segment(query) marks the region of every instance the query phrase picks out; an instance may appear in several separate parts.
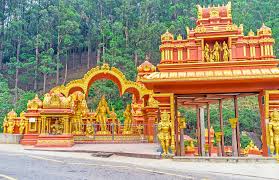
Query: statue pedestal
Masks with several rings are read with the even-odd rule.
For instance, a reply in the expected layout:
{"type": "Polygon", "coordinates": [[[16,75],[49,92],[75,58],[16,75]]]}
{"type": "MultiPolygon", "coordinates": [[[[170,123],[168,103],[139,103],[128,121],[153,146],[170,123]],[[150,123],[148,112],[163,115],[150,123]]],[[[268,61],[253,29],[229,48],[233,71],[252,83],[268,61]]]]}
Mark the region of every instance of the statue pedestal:
{"type": "Polygon", "coordinates": [[[39,135],[38,137],[37,144],[34,146],[39,147],[70,147],[74,145],[74,140],[72,135],[39,135]]]}
{"type": "Polygon", "coordinates": [[[0,133],[0,144],[20,144],[20,139],[21,141],[22,135],[20,134],[8,134],[0,133]]]}

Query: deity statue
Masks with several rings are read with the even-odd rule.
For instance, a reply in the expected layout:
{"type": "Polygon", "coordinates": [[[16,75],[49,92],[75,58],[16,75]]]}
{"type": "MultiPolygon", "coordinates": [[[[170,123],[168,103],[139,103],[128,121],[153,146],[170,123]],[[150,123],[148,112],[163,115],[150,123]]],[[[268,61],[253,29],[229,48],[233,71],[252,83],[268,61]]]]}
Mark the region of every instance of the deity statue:
{"type": "Polygon", "coordinates": [[[92,123],[88,120],[87,119],[86,130],[86,136],[89,136],[94,134],[95,132],[95,130],[93,126],[92,128],[92,123]]]}
{"type": "Polygon", "coordinates": [[[228,60],[229,62],[229,51],[227,43],[224,41],[223,44],[223,49],[222,47],[223,53],[223,61],[227,62],[228,60]]]}
{"type": "Polygon", "coordinates": [[[247,154],[251,151],[259,151],[258,147],[256,146],[252,140],[251,140],[247,146],[245,147],[244,152],[246,154],[247,154]]]}
{"type": "Polygon", "coordinates": [[[117,131],[117,129],[118,123],[116,122],[117,120],[117,115],[114,110],[114,108],[112,108],[112,111],[110,113],[110,117],[112,120],[112,124],[114,127],[114,133],[118,132],[117,131]]]}
{"type": "Polygon", "coordinates": [[[159,106],[159,102],[158,101],[154,99],[153,95],[150,95],[149,99],[148,100],[148,105],[149,107],[158,108],[159,106]]]}
{"type": "Polygon", "coordinates": [[[14,130],[15,122],[12,120],[8,120],[7,124],[8,122],[7,130],[8,135],[9,134],[13,134],[14,130]]]}
{"type": "Polygon", "coordinates": [[[271,116],[271,120],[268,125],[269,135],[269,145],[271,154],[274,154],[274,150],[276,152],[276,156],[279,156],[279,113],[277,109],[276,109],[269,115],[271,116]]]}
{"type": "Polygon", "coordinates": [[[21,112],[20,115],[19,130],[20,134],[24,134],[24,131],[26,127],[26,119],[24,115],[24,112],[21,112]]]}
{"type": "Polygon", "coordinates": [[[102,131],[98,131],[97,134],[110,134],[109,130],[108,132],[107,129],[107,123],[106,125],[107,119],[107,114],[110,114],[110,111],[106,101],[105,96],[102,96],[101,100],[100,101],[96,110],[96,121],[100,124],[101,130],[102,131]]]}
{"type": "Polygon", "coordinates": [[[124,113],[123,114],[124,118],[125,116],[124,125],[124,126],[122,134],[132,134],[132,124],[133,118],[131,110],[131,106],[129,103],[126,107],[126,109],[124,113]]]}
{"type": "Polygon", "coordinates": [[[181,117],[181,113],[178,111],[177,115],[178,113],[178,119],[179,129],[183,129],[186,128],[186,119],[183,117],[181,117]]]}
{"type": "Polygon", "coordinates": [[[212,59],[211,60],[215,62],[219,62],[220,60],[220,46],[218,42],[216,41],[213,48],[212,53],[212,59]]]}
{"type": "Polygon", "coordinates": [[[3,133],[7,133],[8,122],[6,117],[5,116],[3,123],[3,127],[2,125],[3,129],[3,133]]]}
{"type": "Polygon", "coordinates": [[[62,120],[55,120],[55,123],[51,125],[51,134],[55,135],[59,135],[63,134],[64,126],[62,122],[60,121],[62,120]]]}
{"type": "Polygon", "coordinates": [[[210,55],[210,49],[208,44],[206,43],[205,47],[204,48],[204,58],[205,62],[211,62],[210,55]]]}
{"type": "Polygon", "coordinates": [[[82,120],[81,116],[77,115],[78,116],[74,116],[72,119],[72,124],[74,131],[71,133],[76,134],[78,134],[76,135],[83,133],[81,132],[82,126],[82,120]]]}
{"type": "Polygon", "coordinates": [[[162,156],[165,156],[169,154],[169,148],[171,137],[171,130],[172,126],[170,120],[170,115],[165,111],[161,113],[161,120],[159,124],[158,125],[158,138],[161,144],[162,149],[163,151],[162,156]]]}

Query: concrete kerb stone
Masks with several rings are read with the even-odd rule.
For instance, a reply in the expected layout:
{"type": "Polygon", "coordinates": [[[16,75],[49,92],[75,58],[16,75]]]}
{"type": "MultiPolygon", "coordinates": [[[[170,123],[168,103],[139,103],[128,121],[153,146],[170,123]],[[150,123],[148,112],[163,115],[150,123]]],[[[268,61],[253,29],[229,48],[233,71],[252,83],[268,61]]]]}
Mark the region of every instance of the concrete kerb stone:
{"type": "Polygon", "coordinates": [[[114,152],[98,151],[82,150],[66,150],[52,149],[54,150],[46,149],[30,149],[26,148],[25,150],[30,151],[41,151],[58,152],[68,152],[85,153],[90,153],[95,154],[102,153],[107,154],[113,154],[119,156],[133,157],[140,158],[157,159],[161,159],[161,157],[160,155],[144,154],[133,153],[123,152],[114,152]]]}
{"type": "Polygon", "coordinates": [[[278,163],[276,159],[272,157],[186,157],[176,156],[172,158],[174,161],[187,162],[202,162],[219,163],[278,163]]]}

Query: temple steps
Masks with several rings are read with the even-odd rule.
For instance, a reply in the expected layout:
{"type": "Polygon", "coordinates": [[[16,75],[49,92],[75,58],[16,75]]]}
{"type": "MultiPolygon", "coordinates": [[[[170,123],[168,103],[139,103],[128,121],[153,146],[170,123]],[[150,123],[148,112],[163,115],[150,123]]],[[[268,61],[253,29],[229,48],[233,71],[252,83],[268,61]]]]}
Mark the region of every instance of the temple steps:
{"type": "Polygon", "coordinates": [[[24,134],[22,140],[21,138],[20,144],[25,145],[35,145],[37,143],[38,135],[39,134],[24,134]]]}

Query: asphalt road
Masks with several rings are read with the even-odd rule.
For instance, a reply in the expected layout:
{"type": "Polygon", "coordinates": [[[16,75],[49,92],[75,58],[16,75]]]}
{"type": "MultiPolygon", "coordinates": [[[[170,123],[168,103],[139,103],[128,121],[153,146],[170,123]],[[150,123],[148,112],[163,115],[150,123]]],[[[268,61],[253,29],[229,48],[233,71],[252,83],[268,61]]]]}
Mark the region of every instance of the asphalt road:
{"type": "MultiPolygon", "coordinates": [[[[0,180],[16,180],[14,179],[23,180],[158,180],[178,180],[182,179],[193,180],[227,180],[229,179],[246,180],[256,179],[252,178],[239,177],[222,174],[205,174],[189,172],[181,173],[151,169],[124,164],[107,162],[95,160],[91,160],[71,158],[67,158],[48,156],[43,155],[21,154],[0,152],[0,180]]],[[[158,160],[158,166],[160,166],[159,162],[158,160]]]]}

